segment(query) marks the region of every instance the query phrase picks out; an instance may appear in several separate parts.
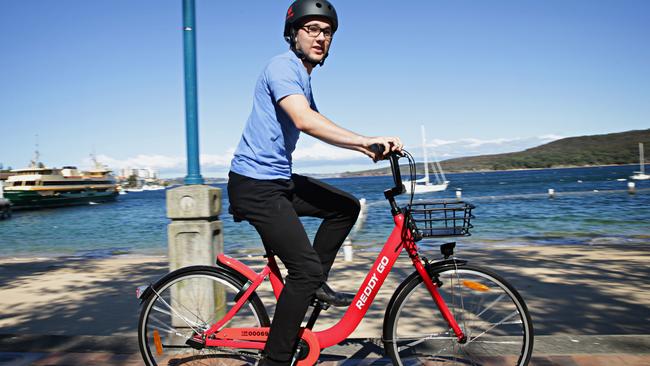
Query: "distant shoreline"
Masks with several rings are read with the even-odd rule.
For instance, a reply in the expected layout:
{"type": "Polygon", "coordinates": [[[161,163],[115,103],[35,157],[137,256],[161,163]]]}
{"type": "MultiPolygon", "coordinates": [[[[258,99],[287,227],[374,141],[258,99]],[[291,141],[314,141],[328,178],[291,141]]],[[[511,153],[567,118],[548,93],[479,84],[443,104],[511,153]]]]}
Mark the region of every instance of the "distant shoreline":
{"type": "MultiPolygon", "coordinates": [[[[517,171],[537,171],[542,170],[565,169],[588,168],[610,167],[623,166],[638,166],[638,164],[634,164],[615,164],[593,165],[559,166],[548,168],[521,168],[497,170],[490,169],[472,170],[457,170],[445,171],[445,174],[468,173],[500,172],[517,171]]],[[[334,178],[347,178],[370,177],[382,177],[391,176],[390,172],[378,174],[360,174],[357,172],[351,172],[348,171],[340,173],[315,173],[311,172],[299,173],[302,175],[325,179],[334,178]]],[[[206,184],[220,184],[229,182],[227,178],[208,177],[204,178],[212,182],[206,182],[206,184]]],[[[178,180],[182,180],[185,178],[174,177],[176,178],[162,178],[167,181],[178,180]]]]}
{"type": "MultiPolygon", "coordinates": [[[[542,170],[565,169],[590,168],[611,167],[638,166],[638,164],[605,164],[601,165],[580,165],[572,166],[566,165],[547,168],[518,168],[498,170],[489,169],[471,170],[459,170],[445,171],[445,174],[468,173],[502,172],[517,171],[538,171],[542,170]]],[[[352,178],[361,177],[384,176],[391,176],[391,173],[371,174],[356,174],[353,172],[345,172],[343,173],[332,174],[331,178],[352,178]],[[341,176],[340,174],[346,174],[345,176],[341,176]]]]}

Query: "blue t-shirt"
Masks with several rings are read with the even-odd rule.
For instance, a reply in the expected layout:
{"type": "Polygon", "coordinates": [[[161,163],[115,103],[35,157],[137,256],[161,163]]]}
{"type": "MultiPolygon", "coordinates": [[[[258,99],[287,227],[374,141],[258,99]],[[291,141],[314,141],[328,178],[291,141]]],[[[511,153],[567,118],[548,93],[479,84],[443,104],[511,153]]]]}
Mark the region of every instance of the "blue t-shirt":
{"type": "Polygon", "coordinates": [[[278,104],[281,99],[289,95],[300,94],[304,95],[310,103],[312,110],[317,110],[312,94],[310,82],[310,77],[301,61],[293,52],[289,51],[271,59],[258,79],[255,88],[253,107],[231,162],[231,171],[251,178],[267,180],[272,179],[290,179],[292,170],[292,155],[299,137],[300,131],[278,104]]]}

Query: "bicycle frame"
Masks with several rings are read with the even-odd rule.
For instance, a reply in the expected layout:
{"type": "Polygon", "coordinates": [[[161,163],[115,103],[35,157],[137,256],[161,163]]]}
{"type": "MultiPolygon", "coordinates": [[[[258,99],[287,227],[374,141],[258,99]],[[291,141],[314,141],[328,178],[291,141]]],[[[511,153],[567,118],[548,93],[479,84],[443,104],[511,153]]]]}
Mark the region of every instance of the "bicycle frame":
{"type": "MultiPolygon", "coordinates": [[[[460,342],[464,342],[465,336],[441,296],[419,257],[416,244],[411,236],[411,232],[405,228],[405,217],[403,213],[394,214],[395,226],[370,270],[361,285],[352,303],[338,322],[330,328],[316,332],[312,332],[307,329],[303,329],[303,339],[307,340],[311,347],[317,345],[320,350],[337,344],[346,339],[357,327],[365,315],[401,252],[405,249],[410,257],[417,272],[419,273],[442,315],[452,329],[460,342]]],[[[246,277],[250,282],[235,304],[224,317],[221,321],[217,322],[201,335],[206,346],[213,347],[225,347],[245,349],[263,349],[268,335],[268,328],[222,328],[237,312],[243,305],[247,299],[268,276],[271,282],[275,297],[278,298],[283,288],[283,283],[280,271],[273,257],[269,255],[268,264],[258,274],[239,261],[221,254],[218,259],[220,265],[229,267],[246,277]]]]}

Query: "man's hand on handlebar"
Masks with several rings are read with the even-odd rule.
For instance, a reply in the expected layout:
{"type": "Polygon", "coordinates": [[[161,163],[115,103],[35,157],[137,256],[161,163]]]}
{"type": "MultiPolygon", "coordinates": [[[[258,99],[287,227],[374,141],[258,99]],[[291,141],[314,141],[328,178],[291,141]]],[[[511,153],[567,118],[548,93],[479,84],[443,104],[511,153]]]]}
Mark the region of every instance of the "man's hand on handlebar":
{"type": "Polygon", "coordinates": [[[384,159],[392,152],[401,152],[403,145],[401,141],[398,137],[391,137],[384,136],[380,137],[368,137],[364,147],[363,152],[376,162],[380,160],[384,159]]]}

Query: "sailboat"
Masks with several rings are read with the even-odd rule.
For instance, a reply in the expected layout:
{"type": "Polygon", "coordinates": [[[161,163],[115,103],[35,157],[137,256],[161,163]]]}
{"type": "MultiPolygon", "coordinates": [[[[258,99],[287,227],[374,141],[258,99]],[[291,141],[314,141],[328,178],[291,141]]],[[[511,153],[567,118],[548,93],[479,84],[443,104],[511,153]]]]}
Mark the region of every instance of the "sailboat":
{"type": "Polygon", "coordinates": [[[644,162],[644,150],[643,143],[639,143],[639,153],[640,167],[640,171],[636,172],[633,173],[635,173],[631,178],[635,180],[646,180],[650,179],[650,175],[646,174],[645,175],[644,162]]]}
{"type": "MultiPolygon", "coordinates": [[[[421,127],[422,142],[425,176],[422,178],[415,181],[415,194],[424,193],[443,191],[447,189],[449,182],[447,181],[443,171],[437,159],[434,159],[434,168],[432,173],[435,175],[435,183],[430,182],[428,158],[428,154],[426,146],[425,129],[423,125],[421,127]]],[[[412,181],[404,181],[404,185],[407,193],[411,193],[412,185],[412,181]]]]}

